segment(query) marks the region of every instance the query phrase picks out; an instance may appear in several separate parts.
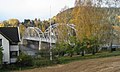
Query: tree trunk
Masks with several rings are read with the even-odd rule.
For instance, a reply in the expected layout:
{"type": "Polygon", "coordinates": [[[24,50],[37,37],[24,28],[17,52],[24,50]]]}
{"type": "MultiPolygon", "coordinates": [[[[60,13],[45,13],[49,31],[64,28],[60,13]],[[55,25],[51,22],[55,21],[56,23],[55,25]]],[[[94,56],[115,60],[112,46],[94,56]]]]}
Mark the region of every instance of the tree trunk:
{"type": "Polygon", "coordinates": [[[80,55],[80,52],[77,52],[77,55],[80,55]]]}
{"type": "Polygon", "coordinates": [[[61,55],[62,56],[64,56],[64,52],[62,50],[61,55]]]}
{"type": "Polygon", "coordinates": [[[95,51],[93,47],[92,51],[92,55],[95,55],[95,51]]]}
{"type": "Polygon", "coordinates": [[[96,46],[96,51],[95,51],[97,54],[98,50],[98,46],[96,46]]]}
{"type": "Polygon", "coordinates": [[[70,56],[71,58],[73,54],[71,52],[70,56]]]}
{"type": "Polygon", "coordinates": [[[82,50],[82,54],[80,55],[84,56],[84,50],[82,50]]]}
{"type": "Polygon", "coordinates": [[[112,47],[112,43],[111,41],[110,46],[111,52],[113,52],[112,47]]]}

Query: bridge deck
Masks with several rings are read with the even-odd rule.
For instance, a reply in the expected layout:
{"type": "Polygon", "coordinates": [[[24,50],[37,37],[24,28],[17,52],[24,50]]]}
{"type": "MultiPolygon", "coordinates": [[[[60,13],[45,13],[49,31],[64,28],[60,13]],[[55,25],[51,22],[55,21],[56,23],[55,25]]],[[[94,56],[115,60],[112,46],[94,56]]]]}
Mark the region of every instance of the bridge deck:
{"type": "MultiPolygon", "coordinates": [[[[28,37],[26,38],[22,38],[28,40],[38,41],[50,43],[50,39],[49,38],[45,38],[33,37],[28,37]]],[[[56,43],[56,39],[52,38],[51,39],[51,43],[56,43]]]]}

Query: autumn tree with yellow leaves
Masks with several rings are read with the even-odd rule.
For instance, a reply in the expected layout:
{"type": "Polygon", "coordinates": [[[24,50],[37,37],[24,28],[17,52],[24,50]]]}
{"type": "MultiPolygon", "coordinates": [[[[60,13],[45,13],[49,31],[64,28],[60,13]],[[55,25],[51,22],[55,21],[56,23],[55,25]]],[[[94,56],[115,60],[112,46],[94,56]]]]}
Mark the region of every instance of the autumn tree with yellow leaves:
{"type": "Polygon", "coordinates": [[[17,19],[10,19],[7,21],[10,26],[13,27],[17,27],[19,24],[19,20],[17,19]]]}
{"type": "Polygon", "coordinates": [[[4,27],[18,27],[20,22],[19,21],[18,19],[8,19],[10,20],[6,20],[2,22],[4,25],[4,27]]]}
{"type": "MultiPolygon", "coordinates": [[[[113,16],[115,12],[114,12],[110,6],[114,6],[110,4],[113,4],[113,2],[116,7],[118,5],[116,5],[118,1],[118,0],[109,1],[107,0],[104,1],[104,0],[77,0],[75,0],[79,2],[74,4],[78,4],[73,8],[69,9],[66,10],[66,9],[61,12],[61,13],[57,15],[57,19],[56,17],[58,23],[61,23],[66,24],[71,23],[75,24],[76,31],[76,35],[77,39],[82,44],[82,42],[86,42],[84,43],[83,44],[87,45],[83,47],[84,49],[84,47],[91,48],[93,52],[92,51],[93,55],[95,53],[95,49],[99,47],[96,47],[104,44],[109,44],[111,41],[113,37],[112,30],[113,32],[113,24],[110,24],[113,23],[115,24],[116,22],[113,22],[113,20],[115,21],[114,16],[113,16]],[[106,7],[103,7],[104,2],[106,5],[106,7]]],[[[64,30],[63,28],[61,31],[64,30]]]]}
{"type": "Polygon", "coordinates": [[[82,42],[84,42],[84,38],[87,38],[88,40],[87,44],[89,47],[87,48],[91,48],[93,52],[92,52],[94,55],[95,51],[96,50],[94,50],[98,44],[109,43],[109,39],[110,40],[112,36],[111,35],[112,26],[109,24],[108,17],[109,17],[107,12],[109,12],[104,9],[106,8],[102,8],[101,5],[101,0],[97,0],[97,4],[92,2],[92,0],[84,0],[84,3],[80,3],[80,5],[76,5],[76,6],[72,12],[73,16],[73,22],[76,26],[77,34],[76,34],[78,39],[82,42]]]}
{"type": "Polygon", "coordinates": [[[20,24],[19,27],[20,32],[20,36],[23,37],[25,32],[26,28],[23,24],[20,24]]]}

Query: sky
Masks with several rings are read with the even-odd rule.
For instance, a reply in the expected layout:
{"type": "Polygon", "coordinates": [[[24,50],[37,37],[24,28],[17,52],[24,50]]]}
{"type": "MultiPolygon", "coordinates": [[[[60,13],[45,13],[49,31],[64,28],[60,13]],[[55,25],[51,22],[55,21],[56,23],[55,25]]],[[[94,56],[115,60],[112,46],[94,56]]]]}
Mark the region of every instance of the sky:
{"type": "Polygon", "coordinates": [[[66,6],[68,6],[70,8],[74,6],[74,4],[75,0],[0,0],[0,21],[7,20],[12,18],[16,18],[20,20],[21,21],[23,21],[25,19],[32,19],[34,20],[36,18],[40,18],[42,20],[46,20],[54,16],[58,13],[60,12],[60,10],[66,6]],[[50,8],[51,6],[51,10],[50,8]]]}

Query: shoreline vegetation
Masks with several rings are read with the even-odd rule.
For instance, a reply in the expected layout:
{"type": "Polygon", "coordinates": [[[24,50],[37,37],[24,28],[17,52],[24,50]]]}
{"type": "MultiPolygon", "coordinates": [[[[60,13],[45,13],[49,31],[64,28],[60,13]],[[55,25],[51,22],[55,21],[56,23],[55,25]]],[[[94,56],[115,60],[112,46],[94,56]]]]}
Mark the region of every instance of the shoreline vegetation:
{"type": "Polygon", "coordinates": [[[49,60],[39,60],[33,59],[33,63],[32,64],[34,65],[28,66],[19,66],[15,64],[6,65],[2,65],[4,66],[1,70],[0,68],[0,72],[8,72],[12,71],[10,72],[14,71],[18,71],[30,69],[39,68],[43,67],[52,66],[60,64],[66,64],[76,61],[87,60],[92,59],[103,58],[116,56],[120,56],[120,51],[115,51],[113,52],[108,52],[96,53],[95,55],[87,54],[85,56],[75,55],[72,57],[68,56],[60,57],[56,60],[51,61],[49,60]]]}

